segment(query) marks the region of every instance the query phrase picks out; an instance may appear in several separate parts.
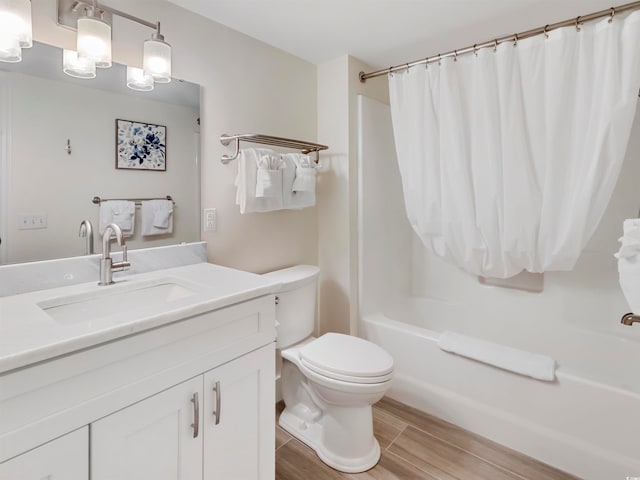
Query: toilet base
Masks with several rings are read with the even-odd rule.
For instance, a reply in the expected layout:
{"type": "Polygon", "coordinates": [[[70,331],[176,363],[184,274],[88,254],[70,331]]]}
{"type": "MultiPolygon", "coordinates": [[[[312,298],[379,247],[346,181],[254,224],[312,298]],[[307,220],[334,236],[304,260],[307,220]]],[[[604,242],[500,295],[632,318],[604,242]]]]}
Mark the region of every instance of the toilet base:
{"type": "Polygon", "coordinates": [[[347,473],[359,473],[371,469],[378,463],[381,454],[379,445],[373,434],[353,436],[353,431],[340,421],[341,414],[345,414],[350,417],[371,416],[371,407],[361,407],[354,409],[340,409],[346,411],[340,412],[335,417],[324,415],[316,421],[309,421],[301,418],[287,408],[282,412],[279,421],[280,426],[291,435],[313,449],[323,462],[336,470],[347,473]],[[328,448],[326,442],[340,435],[342,441],[349,445],[350,449],[355,446],[364,451],[357,456],[346,457],[335,452],[341,448],[338,444],[335,449],[328,448]]]}

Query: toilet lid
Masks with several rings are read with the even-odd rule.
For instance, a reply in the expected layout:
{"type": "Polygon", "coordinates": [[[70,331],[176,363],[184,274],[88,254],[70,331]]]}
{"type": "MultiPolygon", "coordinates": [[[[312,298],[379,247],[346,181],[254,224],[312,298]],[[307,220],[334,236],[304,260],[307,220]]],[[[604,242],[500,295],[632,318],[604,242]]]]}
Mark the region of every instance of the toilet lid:
{"type": "Polygon", "coordinates": [[[357,383],[378,383],[390,379],[393,372],[393,358],[384,350],[371,342],[357,337],[334,333],[328,333],[300,348],[299,353],[300,360],[306,367],[319,374],[330,378],[357,383]]]}

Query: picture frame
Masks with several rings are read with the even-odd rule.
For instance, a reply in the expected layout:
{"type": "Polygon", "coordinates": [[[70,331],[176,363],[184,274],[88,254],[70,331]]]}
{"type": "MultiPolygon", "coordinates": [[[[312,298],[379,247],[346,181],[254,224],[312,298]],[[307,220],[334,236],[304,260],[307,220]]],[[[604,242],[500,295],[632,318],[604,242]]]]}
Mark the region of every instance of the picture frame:
{"type": "Polygon", "coordinates": [[[166,149],[167,130],[166,126],[122,119],[116,119],[116,169],[159,171],[166,171],[167,164],[166,149]]]}

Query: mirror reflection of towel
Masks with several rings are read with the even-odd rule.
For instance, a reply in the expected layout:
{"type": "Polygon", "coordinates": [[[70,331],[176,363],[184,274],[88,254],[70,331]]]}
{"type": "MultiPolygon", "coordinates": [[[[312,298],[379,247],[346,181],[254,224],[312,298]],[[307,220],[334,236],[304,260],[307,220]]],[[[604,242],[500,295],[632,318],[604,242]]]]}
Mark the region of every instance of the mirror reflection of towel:
{"type": "Polygon", "coordinates": [[[99,231],[100,235],[104,234],[104,230],[108,224],[113,223],[117,224],[121,229],[125,236],[132,236],[134,232],[135,220],[135,202],[124,200],[109,200],[100,202],[99,221],[99,231]]]}
{"type": "Polygon", "coordinates": [[[164,235],[173,233],[173,201],[164,199],[156,199],[141,202],[141,220],[142,224],[141,229],[141,236],[164,235]]]}

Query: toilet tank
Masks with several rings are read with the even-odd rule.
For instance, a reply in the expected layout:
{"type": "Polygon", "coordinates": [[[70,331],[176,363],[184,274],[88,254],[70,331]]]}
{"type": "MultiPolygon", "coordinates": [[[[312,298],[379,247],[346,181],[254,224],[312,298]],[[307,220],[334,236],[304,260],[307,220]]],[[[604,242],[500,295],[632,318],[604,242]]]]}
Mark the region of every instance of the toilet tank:
{"type": "Polygon", "coordinates": [[[267,277],[282,284],[281,288],[276,295],[278,299],[276,306],[276,319],[278,323],[276,327],[277,337],[276,348],[283,349],[295,344],[312,335],[314,330],[316,306],[318,267],[307,265],[296,266],[263,274],[267,277]]]}

